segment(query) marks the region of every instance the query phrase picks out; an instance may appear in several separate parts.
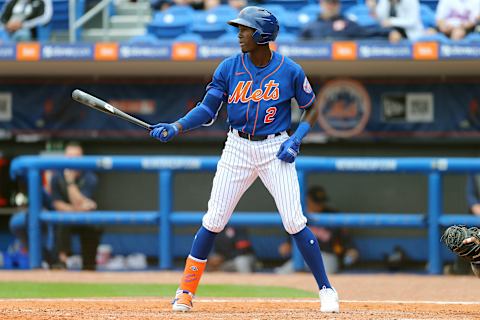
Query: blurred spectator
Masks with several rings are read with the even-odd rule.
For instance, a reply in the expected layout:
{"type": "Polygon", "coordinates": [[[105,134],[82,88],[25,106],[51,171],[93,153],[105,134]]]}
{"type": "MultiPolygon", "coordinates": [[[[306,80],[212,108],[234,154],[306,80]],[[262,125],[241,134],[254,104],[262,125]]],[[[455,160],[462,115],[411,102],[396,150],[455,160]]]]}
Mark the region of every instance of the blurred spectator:
{"type": "Polygon", "coordinates": [[[228,0],[228,5],[233,8],[239,11],[245,7],[246,7],[248,3],[247,0],[228,0]]]}
{"type": "MultiPolygon", "coordinates": [[[[55,172],[52,178],[51,187],[53,206],[57,211],[80,212],[95,210],[97,206],[96,202],[93,200],[98,181],[97,177],[93,172],[87,171],[79,171],[66,169],[62,172],[55,172]]],[[[71,254],[71,234],[78,234],[80,238],[83,267],[84,270],[95,270],[95,262],[97,247],[99,243],[101,234],[100,230],[96,227],[88,226],[72,226],[62,225],[58,227],[57,241],[58,259],[66,267],[68,258],[71,254]]],[[[69,142],[65,149],[65,156],[70,157],[79,157],[83,156],[83,150],[79,143],[73,142],[69,142]]]]}
{"type": "Polygon", "coordinates": [[[376,10],[376,15],[381,25],[385,28],[390,28],[391,30],[389,34],[389,42],[396,43],[404,39],[408,39],[414,41],[419,37],[423,35],[423,26],[420,15],[420,4],[418,0],[379,0],[376,10]]]}
{"type": "MultiPolygon", "coordinates": [[[[348,234],[345,229],[320,227],[314,226],[310,226],[312,232],[316,237],[319,243],[326,272],[329,273],[336,273],[343,267],[347,267],[352,265],[358,261],[359,253],[354,247],[348,234]]],[[[319,186],[312,186],[307,193],[307,212],[311,214],[320,214],[323,212],[334,213],[339,211],[327,205],[328,197],[323,187],[319,186]]],[[[290,239],[281,244],[278,249],[281,257],[288,257],[291,255],[292,247],[290,239]]],[[[280,267],[275,269],[275,273],[290,273],[294,272],[293,261],[294,260],[290,259],[280,267]]]]}
{"type": "Polygon", "coordinates": [[[242,228],[235,228],[231,226],[227,226],[217,237],[213,253],[208,257],[207,268],[211,271],[221,271],[247,273],[254,272],[257,261],[250,241],[246,230],[242,228]]]}
{"type": "Polygon", "coordinates": [[[341,4],[339,0],[320,0],[321,12],[317,19],[306,26],[301,32],[300,37],[305,40],[344,40],[377,37],[387,37],[390,30],[377,27],[363,27],[341,14],[341,4]]]}
{"type": "Polygon", "coordinates": [[[204,5],[203,8],[205,10],[209,10],[214,8],[220,5],[220,0],[203,0],[204,5]]]}
{"type": "Polygon", "coordinates": [[[150,0],[150,6],[153,11],[162,11],[167,9],[173,5],[175,3],[171,0],[150,0]]]}
{"type": "Polygon", "coordinates": [[[52,13],[52,0],[10,0],[5,3],[0,19],[1,23],[13,41],[28,41],[37,40],[36,27],[44,25],[51,21],[52,13]]]}
{"type": "Polygon", "coordinates": [[[480,0],[440,0],[437,6],[436,13],[436,21],[438,30],[449,37],[453,40],[462,40],[466,35],[474,30],[480,15],[480,0]]]}

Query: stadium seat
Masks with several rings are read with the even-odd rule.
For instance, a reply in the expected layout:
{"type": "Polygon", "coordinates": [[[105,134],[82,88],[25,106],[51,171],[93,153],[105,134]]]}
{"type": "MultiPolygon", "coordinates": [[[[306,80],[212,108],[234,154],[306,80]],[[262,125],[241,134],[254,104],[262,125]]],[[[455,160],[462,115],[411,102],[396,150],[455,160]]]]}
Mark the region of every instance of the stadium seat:
{"type": "Polygon", "coordinates": [[[442,33],[436,33],[438,34],[429,35],[425,35],[418,38],[417,39],[416,41],[418,42],[435,41],[441,43],[450,43],[452,42],[447,36],[442,33]]]}
{"type": "Polygon", "coordinates": [[[422,5],[426,5],[428,7],[433,11],[435,12],[437,7],[438,3],[439,0],[420,0],[420,4],[422,5]]]}
{"type": "Polygon", "coordinates": [[[319,16],[321,12],[321,7],[317,3],[313,4],[309,4],[301,8],[300,13],[302,13],[310,15],[310,14],[315,16],[315,17],[319,16]]]}
{"type": "Polygon", "coordinates": [[[302,8],[304,6],[308,4],[308,0],[267,0],[263,3],[266,5],[279,5],[289,11],[292,10],[298,10],[302,8]]]}
{"type": "Polygon", "coordinates": [[[281,26],[284,21],[285,21],[285,17],[287,13],[286,9],[282,6],[277,4],[269,4],[267,3],[261,6],[266,9],[276,16],[281,26]]]}
{"type": "Polygon", "coordinates": [[[420,4],[420,14],[422,22],[425,28],[428,28],[435,27],[436,24],[435,13],[430,7],[424,4],[420,4]]]}
{"type": "Polygon", "coordinates": [[[293,43],[297,41],[298,41],[298,37],[295,34],[283,32],[284,33],[279,33],[278,38],[277,36],[276,42],[287,43],[293,43]]]}
{"type": "Polygon", "coordinates": [[[155,13],[152,21],[147,27],[148,33],[154,34],[157,38],[164,39],[173,39],[180,35],[189,31],[193,21],[193,15],[194,11],[191,7],[187,6],[173,6],[165,11],[155,13]]]}
{"type": "Polygon", "coordinates": [[[233,44],[238,44],[238,38],[236,34],[230,33],[225,33],[216,40],[220,43],[233,44]]]}
{"type": "Polygon", "coordinates": [[[221,20],[218,14],[208,11],[200,11],[195,13],[192,26],[191,28],[191,32],[198,34],[205,39],[215,39],[224,34],[226,30],[227,25],[223,16],[221,20]]]}
{"type": "Polygon", "coordinates": [[[132,44],[155,44],[160,42],[161,41],[152,34],[146,34],[144,35],[136,36],[128,40],[127,43],[132,44]]]}
{"type": "Polygon", "coordinates": [[[182,34],[175,38],[175,41],[184,42],[193,42],[198,43],[202,42],[202,38],[199,34],[193,33],[184,33],[186,34],[182,34]]]}
{"type": "Polygon", "coordinates": [[[341,9],[342,13],[344,13],[350,9],[352,7],[357,5],[358,4],[364,4],[364,1],[350,0],[340,0],[341,4],[341,9]]]}
{"type": "Polygon", "coordinates": [[[360,25],[365,27],[378,25],[378,21],[372,16],[369,8],[364,4],[358,4],[351,7],[345,11],[345,15],[350,19],[354,21],[360,25]]]}
{"type": "Polygon", "coordinates": [[[465,38],[461,40],[462,42],[471,43],[479,43],[480,41],[480,33],[476,32],[475,32],[468,34],[465,38]]]}
{"type": "Polygon", "coordinates": [[[288,12],[286,16],[286,18],[283,25],[284,25],[286,31],[290,33],[297,34],[309,23],[315,20],[317,16],[313,13],[297,12],[288,12]]]}
{"type": "Polygon", "coordinates": [[[228,5],[220,5],[218,6],[206,11],[214,14],[217,16],[218,20],[225,23],[232,19],[236,18],[238,14],[238,12],[235,8],[231,7],[228,5]]]}
{"type": "Polygon", "coordinates": [[[0,43],[7,43],[11,41],[7,33],[8,32],[6,32],[2,29],[0,29],[0,43]]]}

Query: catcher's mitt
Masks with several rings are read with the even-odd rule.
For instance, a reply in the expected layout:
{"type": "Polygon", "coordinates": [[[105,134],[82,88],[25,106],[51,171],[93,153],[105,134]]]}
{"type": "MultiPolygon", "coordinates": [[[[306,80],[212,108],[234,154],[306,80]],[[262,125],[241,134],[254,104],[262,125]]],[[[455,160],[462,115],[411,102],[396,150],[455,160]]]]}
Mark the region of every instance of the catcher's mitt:
{"type": "Polygon", "coordinates": [[[480,262],[480,234],[479,236],[480,229],[475,227],[468,228],[468,227],[461,225],[455,225],[451,226],[445,231],[440,240],[453,252],[459,256],[471,262],[480,262]],[[463,244],[463,240],[474,237],[475,241],[468,243],[463,244]]]}

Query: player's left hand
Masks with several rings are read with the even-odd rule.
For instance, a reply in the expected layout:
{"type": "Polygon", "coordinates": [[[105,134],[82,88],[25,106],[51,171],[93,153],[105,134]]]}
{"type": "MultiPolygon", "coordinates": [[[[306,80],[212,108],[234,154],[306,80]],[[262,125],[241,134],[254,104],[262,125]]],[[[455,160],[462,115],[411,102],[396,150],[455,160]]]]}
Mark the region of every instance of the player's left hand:
{"type": "Polygon", "coordinates": [[[295,137],[293,136],[289,138],[289,139],[282,143],[278,152],[277,153],[277,158],[288,163],[293,163],[295,160],[299,152],[300,146],[300,141],[295,137]]]}
{"type": "Polygon", "coordinates": [[[162,123],[158,123],[151,128],[153,128],[150,132],[150,136],[154,137],[162,142],[167,142],[174,138],[177,134],[178,135],[179,131],[175,124],[162,123]]]}

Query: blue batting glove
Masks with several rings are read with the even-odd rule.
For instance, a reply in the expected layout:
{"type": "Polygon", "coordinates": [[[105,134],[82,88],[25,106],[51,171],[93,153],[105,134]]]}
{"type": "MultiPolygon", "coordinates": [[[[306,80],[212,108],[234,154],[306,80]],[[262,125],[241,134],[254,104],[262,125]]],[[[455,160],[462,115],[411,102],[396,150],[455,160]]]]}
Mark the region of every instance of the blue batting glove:
{"type": "Polygon", "coordinates": [[[293,136],[289,138],[289,139],[282,143],[278,152],[277,153],[277,158],[288,163],[293,163],[299,153],[300,145],[300,141],[294,136],[293,136]]]}
{"type": "Polygon", "coordinates": [[[154,137],[162,142],[167,142],[174,138],[177,134],[178,135],[179,131],[176,125],[172,124],[164,123],[160,123],[153,126],[151,127],[153,128],[150,132],[150,136],[154,137]]]}

